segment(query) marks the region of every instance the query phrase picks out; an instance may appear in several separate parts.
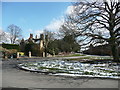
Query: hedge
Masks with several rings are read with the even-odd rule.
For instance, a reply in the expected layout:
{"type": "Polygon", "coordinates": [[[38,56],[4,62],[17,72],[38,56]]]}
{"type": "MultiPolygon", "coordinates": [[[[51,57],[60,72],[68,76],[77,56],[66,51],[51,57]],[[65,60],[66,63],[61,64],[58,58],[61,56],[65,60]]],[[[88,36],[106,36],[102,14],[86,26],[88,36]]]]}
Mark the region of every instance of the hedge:
{"type": "Polygon", "coordinates": [[[3,43],[2,46],[3,48],[10,49],[17,49],[15,50],[20,51],[20,49],[19,45],[15,44],[7,44],[3,43]]]}

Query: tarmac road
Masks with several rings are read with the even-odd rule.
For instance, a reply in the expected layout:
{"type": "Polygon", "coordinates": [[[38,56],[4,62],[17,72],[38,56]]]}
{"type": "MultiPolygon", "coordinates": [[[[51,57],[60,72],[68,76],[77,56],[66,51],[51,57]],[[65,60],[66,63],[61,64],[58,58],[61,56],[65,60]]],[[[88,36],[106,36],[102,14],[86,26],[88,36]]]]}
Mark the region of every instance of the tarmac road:
{"type": "MultiPolygon", "coordinates": [[[[21,63],[31,61],[35,61],[44,60],[41,58],[37,58],[39,59],[30,59],[22,60],[24,59],[18,60],[3,60],[2,63],[2,87],[5,88],[15,87],[20,88],[28,88],[34,90],[35,88],[35,90],[41,88],[118,88],[118,80],[110,79],[91,78],[80,77],[78,78],[79,77],[72,78],[74,77],[58,76],[46,75],[38,73],[35,73],[21,70],[15,66],[19,63],[21,63]]],[[[53,59],[52,57],[51,59],[53,59]]]]}

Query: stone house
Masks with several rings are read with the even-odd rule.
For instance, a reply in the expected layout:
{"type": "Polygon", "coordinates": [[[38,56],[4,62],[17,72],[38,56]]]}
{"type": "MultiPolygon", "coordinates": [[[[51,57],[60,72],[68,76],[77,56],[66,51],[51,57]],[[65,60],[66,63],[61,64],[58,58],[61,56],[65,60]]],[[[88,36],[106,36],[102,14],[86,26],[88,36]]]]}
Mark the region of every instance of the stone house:
{"type": "Polygon", "coordinates": [[[36,36],[34,39],[33,34],[30,34],[30,37],[26,40],[22,39],[20,43],[20,49],[23,53],[24,51],[27,56],[30,51],[32,56],[37,56],[44,57],[45,55],[45,41],[43,33],[42,35],[41,33],[39,39],[36,34],[36,36]]]}

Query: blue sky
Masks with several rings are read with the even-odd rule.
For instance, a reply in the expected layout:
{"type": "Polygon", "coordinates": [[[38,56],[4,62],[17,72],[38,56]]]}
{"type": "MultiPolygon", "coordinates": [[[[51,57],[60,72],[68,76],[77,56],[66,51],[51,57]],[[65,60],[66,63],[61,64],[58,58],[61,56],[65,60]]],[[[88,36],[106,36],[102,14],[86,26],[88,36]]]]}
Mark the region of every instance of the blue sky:
{"type": "Polygon", "coordinates": [[[22,34],[24,38],[27,38],[31,32],[32,33],[33,33],[39,30],[39,31],[45,29],[43,28],[48,27],[52,26],[50,24],[54,23],[53,25],[56,26],[55,24],[55,22],[59,21],[62,17],[63,16],[64,16],[67,9],[70,4],[71,6],[71,3],[69,2],[3,2],[2,5],[2,29],[5,31],[7,31],[7,27],[11,24],[14,24],[18,26],[22,29],[22,34]]]}

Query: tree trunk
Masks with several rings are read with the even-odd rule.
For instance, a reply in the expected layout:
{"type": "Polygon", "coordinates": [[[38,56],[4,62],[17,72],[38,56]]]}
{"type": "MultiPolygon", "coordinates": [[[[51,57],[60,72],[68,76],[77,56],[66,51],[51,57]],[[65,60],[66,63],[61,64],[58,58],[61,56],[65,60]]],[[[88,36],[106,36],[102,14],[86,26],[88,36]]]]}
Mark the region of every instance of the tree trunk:
{"type": "Polygon", "coordinates": [[[111,48],[113,59],[113,61],[118,62],[120,61],[119,59],[119,55],[118,46],[117,44],[111,44],[111,48]]]}

